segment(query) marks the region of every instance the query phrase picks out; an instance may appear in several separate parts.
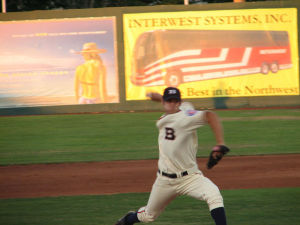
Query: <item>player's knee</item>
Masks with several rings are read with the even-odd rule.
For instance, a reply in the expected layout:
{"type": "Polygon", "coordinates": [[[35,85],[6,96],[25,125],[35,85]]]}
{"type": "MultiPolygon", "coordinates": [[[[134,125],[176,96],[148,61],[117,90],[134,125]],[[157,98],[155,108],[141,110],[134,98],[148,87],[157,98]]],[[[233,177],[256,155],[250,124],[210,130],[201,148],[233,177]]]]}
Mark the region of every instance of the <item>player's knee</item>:
{"type": "Polygon", "coordinates": [[[141,222],[148,223],[146,222],[151,222],[155,221],[158,216],[158,214],[154,213],[148,212],[145,207],[143,207],[139,209],[138,212],[138,218],[141,222]]]}
{"type": "Polygon", "coordinates": [[[223,207],[224,207],[223,199],[220,193],[219,195],[217,195],[211,196],[211,197],[207,199],[207,203],[210,210],[210,211],[216,208],[223,207]]]}

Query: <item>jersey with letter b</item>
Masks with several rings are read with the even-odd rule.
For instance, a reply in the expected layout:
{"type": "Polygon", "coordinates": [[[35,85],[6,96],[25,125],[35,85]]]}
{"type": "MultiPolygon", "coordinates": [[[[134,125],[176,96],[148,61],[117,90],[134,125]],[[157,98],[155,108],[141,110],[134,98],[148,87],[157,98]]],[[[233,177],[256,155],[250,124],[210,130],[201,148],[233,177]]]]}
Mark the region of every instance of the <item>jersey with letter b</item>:
{"type": "Polygon", "coordinates": [[[196,162],[196,156],[198,145],[197,128],[201,127],[205,123],[204,118],[204,111],[198,111],[193,109],[189,109],[172,114],[167,114],[161,117],[157,122],[157,126],[159,130],[159,139],[158,137],[160,155],[159,160],[159,166],[160,170],[171,173],[177,173],[186,170],[195,166],[196,162]]]}

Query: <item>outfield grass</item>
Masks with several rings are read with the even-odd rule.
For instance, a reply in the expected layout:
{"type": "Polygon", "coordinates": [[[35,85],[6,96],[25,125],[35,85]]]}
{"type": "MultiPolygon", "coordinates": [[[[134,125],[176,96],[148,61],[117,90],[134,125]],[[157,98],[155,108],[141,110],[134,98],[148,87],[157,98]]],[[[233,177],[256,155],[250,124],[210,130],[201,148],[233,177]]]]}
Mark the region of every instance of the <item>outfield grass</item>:
{"type": "MultiPolygon", "coordinates": [[[[135,210],[146,203],[148,198],[148,193],[142,193],[138,194],[124,194],[100,196],[85,196],[46,198],[30,199],[12,199],[0,200],[0,220],[3,225],[68,225],[111,225],[120,217],[129,210],[135,210]]],[[[270,189],[227,190],[222,192],[225,202],[226,211],[229,225],[278,225],[299,224],[300,218],[300,207],[299,202],[300,188],[274,188],[270,189]]],[[[152,225],[181,225],[185,224],[194,225],[210,225],[214,224],[210,216],[206,203],[184,196],[176,199],[167,207],[165,211],[152,225]]]]}
{"type": "MultiPolygon", "coordinates": [[[[157,112],[150,113],[93,114],[73,115],[30,116],[18,117],[0,117],[0,165],[15,164],[50,163],[93,161],[152,159],[158,157],[157,138],[158,133],[155,124],[161,113],[157,112]]],[[[300,109],[282,109],[280,110],[259,110],[237,111],[218,111],[219,116],[223,119],[226,140],[231,149],[230,155],[276,154],[295,153],[300,153],[300,109]]],[[[215,142],[209,127],[204,127],[199,130],[199,151],[198,156],[207,156],[211,147],[215,142]]]]}

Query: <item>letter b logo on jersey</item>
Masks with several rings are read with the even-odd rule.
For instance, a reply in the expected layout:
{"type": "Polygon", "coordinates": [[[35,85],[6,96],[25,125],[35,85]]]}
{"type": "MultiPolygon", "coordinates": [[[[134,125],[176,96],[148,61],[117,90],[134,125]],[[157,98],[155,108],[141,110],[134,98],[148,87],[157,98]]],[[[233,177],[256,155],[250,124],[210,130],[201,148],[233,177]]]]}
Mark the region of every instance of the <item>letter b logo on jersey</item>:
{"type": "Polygon", "coordinates": [[[175,135],[175,130],[172,128],[165,127],[166,134],[165,139],[170,140],[175,140],[176,136],[175,135]]]}

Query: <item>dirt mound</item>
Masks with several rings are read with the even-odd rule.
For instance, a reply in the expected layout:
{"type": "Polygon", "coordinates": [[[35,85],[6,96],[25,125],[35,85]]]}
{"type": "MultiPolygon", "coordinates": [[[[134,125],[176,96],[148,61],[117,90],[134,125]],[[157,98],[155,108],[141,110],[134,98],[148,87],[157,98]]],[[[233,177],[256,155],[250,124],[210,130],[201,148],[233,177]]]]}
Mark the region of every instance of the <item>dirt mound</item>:
{"type": "MultiPolygon", "coordinates": [[[[0,198],[24,198],[54,196],[87,195],[94,194],[108,194],[138,192],[150,192],[151,188],[156,176],[157,164],[157,160],[143,160],[139,161],[123,161],[103,162],[81,163],[55,164],[20,165],[12,166],[0,166],[0,198]]],[[[207,158],[198,158],[199,167],[205,175],[218,185],[220,189],[229,189],[283,187],[300,187],[300,154],[290,154],[286,155],[245,156],[239,157],[225,157],[212,171],[205,168],[207,158]]]]}

